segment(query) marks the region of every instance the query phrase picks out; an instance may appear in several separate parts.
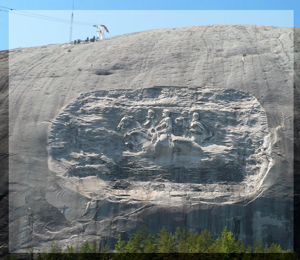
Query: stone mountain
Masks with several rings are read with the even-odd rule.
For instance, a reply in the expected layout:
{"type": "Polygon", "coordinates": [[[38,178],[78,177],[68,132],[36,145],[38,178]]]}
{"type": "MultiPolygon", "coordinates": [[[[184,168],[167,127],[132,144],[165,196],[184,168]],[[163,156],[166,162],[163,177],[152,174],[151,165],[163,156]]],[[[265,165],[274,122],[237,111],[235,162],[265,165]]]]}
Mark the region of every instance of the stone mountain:
{"type": "Polygon", "coordinates": [[[9,56],[9,126],[10,252],[25,252],[32,246],[40,250],[47,249],[54,238],[64,245],[80,245],[85,241],[114,241],[120,232],[124,238],[145,223],[153,234],[164,226],[173,231],[178,226],[185,226],[192,231],[207,229],[218,235],[226,225],[238,238],[250,243],[258,239],[281,244],[283,248],[293,248],[293,62],[294,48],[293,29],[267,26],[241,25],[213,25],[147,31],[114,37],[92,43],[54,45],[10,50],[9,56]]]}

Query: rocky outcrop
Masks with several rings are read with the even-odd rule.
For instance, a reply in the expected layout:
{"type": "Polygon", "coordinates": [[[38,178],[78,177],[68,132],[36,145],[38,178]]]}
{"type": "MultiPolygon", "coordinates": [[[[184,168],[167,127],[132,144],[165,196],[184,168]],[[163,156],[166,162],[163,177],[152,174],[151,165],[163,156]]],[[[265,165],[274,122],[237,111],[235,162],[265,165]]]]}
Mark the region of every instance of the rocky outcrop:
{"type": "Polygon", "coordinates": [[[57,239],[65,244],[79,245],[85,240],[98,240],[106,236],[110,242],[121,232],[126,237],[144,222],[153,233],[165,226],[172,230],[177,226],[186,226],[192,230],[208,229],[216,235],[226,226],[247,243],[260,238],[267,243],[276,242],[289,249],[293,244],[293,98],[293,29],[263,26],[223,25],[219,26],[198,26],[165,30],[148,31],[115,37],[93,43],[74,45],[66,44],[11,50],[10,55],[10,226],[11,250],[20,252],[31,246],[41,249],[49,246],[49,241],[57,239]]]}

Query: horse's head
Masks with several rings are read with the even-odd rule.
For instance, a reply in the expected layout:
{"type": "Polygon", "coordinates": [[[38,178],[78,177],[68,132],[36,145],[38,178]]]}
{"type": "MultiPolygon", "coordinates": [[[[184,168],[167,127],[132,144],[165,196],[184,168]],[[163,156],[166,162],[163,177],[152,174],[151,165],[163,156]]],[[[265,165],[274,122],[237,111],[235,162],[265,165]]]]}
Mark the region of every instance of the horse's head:
{"type": "Polygon", "coordinates": [[[133,116],[124,116],[119,123],[116,129],[116,130],[124,132],[125,130],[129,130],[128,129],[133,122],[134,120],[133,116]]]}

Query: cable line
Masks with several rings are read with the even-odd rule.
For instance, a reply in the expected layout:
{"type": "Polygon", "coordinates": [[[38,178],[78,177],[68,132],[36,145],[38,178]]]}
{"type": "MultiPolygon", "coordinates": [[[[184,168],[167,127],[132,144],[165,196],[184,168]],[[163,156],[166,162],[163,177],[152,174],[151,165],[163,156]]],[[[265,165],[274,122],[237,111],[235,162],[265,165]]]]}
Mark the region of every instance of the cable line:
{"type": "MultiPolygon", "coordinates": [[[[48,16],[39,14],[36,14],[24,11],[16,10],[8,7],[0,6],[0,8],[7,9],[5,10],[0,9],[0,11],[6,12],[12,14],[16,14],[25,16],[35,18],[51,21],[59,22],[64,23],[70,23],[70,20],[48,16]]],[[[72,22],[75,24],[85,26],[92,26],[93,24],[85,22],[75,21],[72,22]]]]}

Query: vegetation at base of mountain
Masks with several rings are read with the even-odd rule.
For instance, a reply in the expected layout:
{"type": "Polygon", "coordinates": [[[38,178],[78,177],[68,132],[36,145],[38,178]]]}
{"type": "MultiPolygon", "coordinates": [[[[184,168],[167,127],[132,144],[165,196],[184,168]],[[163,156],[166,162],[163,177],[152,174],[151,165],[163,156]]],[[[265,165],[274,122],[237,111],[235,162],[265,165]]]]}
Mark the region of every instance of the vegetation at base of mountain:
{"type": "Polygon", "coordinates": [[[233,233],[229,232],[226,226],[219,237],[214,238],[208,230],[203,230],[200,234],[197,232],[193,233],[184,228],[177,227],[177,228],[174,234],[170,233],[164,226],[162,229],[156,236],[149,234],[146,227],[142,227],[135,235],[132,235],[128,241],[122,240],[120,235],[118,236],[118,240],[114,248],[116,253],[221,253],[225,254],[236,253],[291,253],[291,250],[283,250],[280,245],[273,243],[269,246],[264,244],[263,241],[258,241],[251,245],[244,246],[246,245],[240,240],[235,239],[233,233]]]}
{"type": "MultiPolygon", "coordinates": [[[[245,245],[242,241],[235,238],[232,232],[228,231],[226,226],[218,237],[214,238],[208,230],[203,230],[200,234],[197,232],[192,233],[185,228],[178,227],[174,233],[169,232],[164,226],[157,235],[149,234],[147,227],[143,226],[133,235],[131,235],[128,241],[122,239],[120,233],[113,249],[106,245],[100,249],[95,240],[91,243],[85,240],[80,249],[68,245],[64,251],[58,241],[55,241],[51,244],[49,253],[35,253],[33,248],[29,248],[29,252],[30,259],[46,260],[63,259],[76,259],[80,260],[87,259],[133,259],[137,258],[141,260],[146,256],[158,259],[162,254],[167,257],[166,259],[198,259],[201,252],[201,259],[241,259],[245,260],[252,259],[299,259],[297,254],[291,252],[291,250],[283,250],[280,245],[273,243],[269,246],[264,244],[263,241],[258,241],[251,245],[245,245]],[[138,253],[148,253],[142,255],[138,253]]],[[[19,259],[12,255],[9,259],[19,259]]]]}

